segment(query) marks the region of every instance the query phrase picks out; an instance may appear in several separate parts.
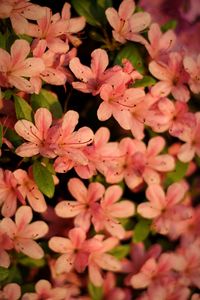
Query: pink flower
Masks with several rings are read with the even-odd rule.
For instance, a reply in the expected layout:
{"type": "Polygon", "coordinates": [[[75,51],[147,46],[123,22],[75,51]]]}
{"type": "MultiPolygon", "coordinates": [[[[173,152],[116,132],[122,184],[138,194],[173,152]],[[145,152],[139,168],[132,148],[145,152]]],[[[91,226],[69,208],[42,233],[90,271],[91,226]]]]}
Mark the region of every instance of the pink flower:
{"type": "Polygon", "coordinates": [[[24,91],[28,93],[34,93],[34,89],[31,83],[27,78],[30,78],[36,76],[44,70],[44,65],[43,61],[39,58],[33,58],[31,57],[27,58],[30,52],[30,47],[28,42],[24,40],[16,40],[11,47],[11,54],[4,50],[5,49],[0,48],[0,86],[7,87],[15,87],[21,91],[24,91]]]}
{"type": "Polygon", "coordinates": [[[0,204],[2,207],[1,211],[2,215],[6,217],[10,217],[14,215],[17,207],[17,199],[23,204],[25,204],[25,200],[18,188],[17,185],[17,181],[12,172],[8,170],[6,170],[0,169],[0,204]]]}
{"type": "Polygon", "coordinates": [[[109,62],[107,54],[105,50],[101,49],[97,49],[92,52],[91,57],[91,68],[80,63],[78,56],[74,58],[70,61],[69,66],[71,70],[78,79],[83,82],[73,82],[72,85],[75,89],[79,90],[85,93],[92,93],[95,97],[95,95],[99,94],[101,88],[104,83],[116,84],[119,80],[119,79],[125,82],[131,81],[131,77],[125,72],[123,72],[122,68],[118,66],[111,69],[106,70],[109,62]]]}
{"type": "Polygon", "coordinates": [[[92,144],[87,146],[83,149],[84,153],[88,159],[88,164],[85,166],[81,165],[75,166],[75,169],[78,175],[83,179],[92,177],[92,176],[97,174],[97,170],[99,170],[99,172],[104,173],[105,169],[109,168],[110,164],[113,159],[113,156],[116,156],[119,151],[118,147],[118,143],[114,142],[109,142],[110,134],[109,129],[106,127],[100,127],[97,131],[94,136],[94,139],[92,144]]]}
{"type": "Polygon", "coordinates": [[[113,236],[121,239],[125,237],[125,230],[121,224],[118,218],[125,218],[129,217],[133,215],[135,211],[135,207],[134,203],[128,200],[124,200],[117,202],[122,196],[123,192],[122,187],[121,189],[118,185],[114,185],[107,188],[103,197],[100,201],[100,206],[98,203],[94,203],[92,213],[92,221],[94,225],[96,231],[98,232],[104,229],[110,233],[113,236]]]}
{"type": "Polygon", "coordinates": [[[164,33],[163,34],[160,28],[160,27],[157,23],[153,23],[150,27],[148,34],[149,43],[147,42],[144,44],[152,60],[158,61],[162,61],[166,60],[168,53],[172,50],[174,46],[176,41],[176,37],[175,33],[171,30],[169,30],[164,33]]]}
{"type": "Polygon", "coordinates": [[[114,39],[121,43],[125,43],[127,39],[128,40],[134,41],[138,41],[145,40],[138,34],[150,25],[150,19],[151,19],[149,14],[145,12],[140,12],[133,14],[135,10],[135,2],[132,0],[123,0],[120,5],[119,8],[118,12],[112,7],[107,9],[106,12],[106,16],[108,20],[108,21],[113,28],[114,30],[112,31],[114,39]]]}
{"type": "MultiPolygon", "coordinates": [[[[49,156],[49,152],[48,145],[45,143],[47,138],[49,129],[52,123],[52,116],[48,109],[44,108],[39,108],[36,112],[34,116],[35,125],[31,122],[27,120],[19,120],[15,125],[15,129],[18,134],[26,140],[29,142],[24,143],[17,148],[16,151],[17,155],[24,157],[30,157],[39,153],[44,156],[49,156]]],[[[52,157],[56,156],[50,152],[50,156],[52,157]]]]}
{"type": "Polygon", "coordinates": [[[199,136],[200,124],[200,113],[198,112],[196,113],[195,114],[195,125],[191,124],[191,126],[185,127],[184,126],[184,130],[177,135],[179,139],[183,140],[185,143],[180,147],[178,155],[179,160],[180,160],[183,162],[190,162],[194,157],[196,153],[200,158],[200,140],[199,136]]]}
{"type": "Polygon", "coordinates": [[[0,299],[11,300],[18,300],[21,296],[21,288],[18,284],[14,283],[10,283],[6,285],[5,285],[3,289],[0,292],[0,299]]]}
{"type": "Polygon", "coordinates": [[[54,251],[61,254],[57,260],[55,266],[57,273],[69,272],[74,268],[79,272],[83,272],[87,266],[88,264],[88,254],[87,252],[91,250],[85,246],[86,244],[86,235],[85,231],[81,228],[74,228],[70,230],[68,234],[69,238],[59,237],[53,236],[49,241],[49,247],[54,251]]]}
{"type": "Polygon", "coordinates": [[[34,86],[37,94],[40,90],[42,85],[42,80],[50,84],[55,85],[64,85],[66,81],[67,78],[64,71],[60,70],[56,64],[57,56],[59,55],[52,51],[48,50],[45,53],[46,47],[46,43],[44,40],[40,40],[37,44],[37,45],[34,49],[34,45],[32,45],[33,53],[34,57],[42,59],[45,67],[43,71],[36,77],[36,76],[31,78],[31,82],[34,86]]]}
{"type": "Polygon", "coordinates": [[[165,276],[169,276],[169,272],[172,268],[172,262],[170,254],[164,253],[159,258],[158,262],[153,258],[149,258],[144,264],[140,270],[140,272],[132,276],[131,280],[131,284],[133,288],[137,289],[144,288],[148,287],[153,282],[162,280],[165,276]]]}
{"type": "MultiPolygon", "coordinates": [[[[134,114],[137,109],[136,107],[141,103],[145,95],[144,89],[140,88],[131,88],[127,89],[123,83],[116,86],[109,84],[105,84],[101,87],[100,96],[104,101],[101,103],[98,109],[97,114],[99,120],[104,121],[108,119],[112,116],[116,119],[120,126],[125,129],[132,129],[131,122],[137,123],[137,119],[134,116],[134,114]],[[134,122],[132,119],[134,118],[134,122]]],[[[134,130],[134,135],[138,137],[143,137],[139,130],[134,130]]]]}
{"type": "Polygon", "coordinates": [[[108,271],[117,272],[121,270],[121,262],[111,255],[107,253],[105,252],[107,252],[114,248],[118,243],[118,239],[111,237],[104,240],[103,241],[103,236],[96,236],[92,239],[96,241],[97,245],[96,246],[90,253],[88,261],[88,268],[90,281],[96,286],[100,286],[103,284],[103,280],[101,272],[101,269],[108,270],[108,271]]]}
{"type": "Polygon", "coordinates": [[[86,23],[85,18],[81,16],[82,17],[79,17],[71,18],[71,14],[70,12],[71,6],[69,3],[65,3],[63,7],[61,15],[63,21],[64,20],[68,25],[66,35],[66,39],[70,41],[72,44],[72,45],[76,47],[80,45],[81,44],[81,40],[77,37],[72,34],[79,32],[85,27],[86,23]]]}
{"type": "Polygon", "coordinates": [[[103,195],[105,190],[104,186],[100,183],[96,182],[90,183],[87,189],[81,180],[77,178],[71,178],[68,183],[68,189],[69,191],[77,201],[62,201],[57,204],[55,208],[56,213],[59,217],[66,218],[70,218],[75,217],[74,222],[75,226],[80,227],[87,231],[89,230],[91,222],[91,218],[93,214],[92,211],[94,203],[101,199],[103,195]]]}
{"type": "Polygon", "coordinates": [[[190,76],[189,81],[189,83],[188,81],[191,91],[196,94],[200,93],[200,53],[195,60],[192,56],[185,56],[183,62],[184,67],[186,71],[189,75],[190,76]]]}
{"type": "Polygon", "coordinates": [[[178,249],[176,253],[172,253],[173,267],[173,269],[179,273],[183,284],[189,286],[194,286],[198,288],[200,288],[200,254],[199,252],[200,240],[198,237],[192,244],[188,244],[184,247],[178,249]]]}
{"type": "Polygon", "coordinates": [[[119,182],[124,178],[127,185],[130,189],[134,189],[140,185],[145,181],[149,185],[155,183],[160,183],[160,173],[169,171],[174,169],[175,165],[174,159],[171,155],[165,154],[157,155],[161,152],[165,145],[165,141],[162,137],[158,136],[150,140],[147,147],[144,142],[134,139],[129,138],[125,138],[120,141],[119,146],[121,152],[121,156],[116,167],[115,171],[111,170],[107,170],[105,175],[108,182],[119,182]]]}
{"type": "Polygon", "coordinates": [[[36,221],[30,224],[33,217],[32,211],[29,206],[20,206],[16,212],[15,217],[15,222],[10,218],[3,218],[0,223],[0,229],[6,233],[9,236],[13,243],[14,247],[17,252],[21,252],[30,257],[34,259],[41,259],[44,255],[43,249],[33,240],[35,240],[44,236],[48,232],[48,227],[46,223],[42,221],[36,221]]]}
{"type": "Polygon", "coordinates": [[[15,178],[16,178],[18,186],[18,189],[23,196],[25,200],[26,197],[30,205],[34,211],[42,213],[42,212],[46,211],[47,207],[45,200],[43,195],[39,190],[30,173],[30,171],[28,175],[27,172],[21,169],[18,169],[13,172],[15,178]]]}
{"type": "Polygon", "coordinates": [[[41,19],[37,20],[37,25],[33,24],[29,24],[25,30],[25,34],[36,38],[33,43],[37,45],[39,41],[39,40],[43,40],[46,42],[46,46],[52,51],[56,53],[66,53],[69,49],[69,47],[67,43],[61,39],[62,35],[65,35],[67,31],[67,27],[68,25],[66,21],[62,19],[61,19],[59,14],[52,15],[52,10],[46,7],[45,15],[41,19]]]}
{"type": "Polygon", "coordinates": [[[165,97],[171,93],[176,100],[186,102],[189,100],[190,96],[188,88],[185,86],[188,81],[188,75],[183,67],[183,58],[181,54],[177,52],[170,52],[168,61],[165,63],[153,61],[149,64],[149,69],[152,74],[160,81],[153,86],[151,91],[153,95],[165,97]]]}
{"type": "Polygon", "coordinates": [[[67,293],[66,289],[63,287],[57,287],[53,288],[50,282],[46,280],[42,279],[35,284],[35,289],[36,293],[25,293],[22,298],[22,300],[34,300],[45,299],[60,300],[64,300],[67,293]]]}
{"type": "Polygon", "coordinates": [[[45,13],[45,8],[35,4],[31,3],[29,3],[29,0],[19,0],[15,1],[11,0],[2,0],[0,4],[0,18],[6,18],[10,17],[11,22],[14,30],[17,34],[24,34],[24,30],[28,24],[28,23],[27,19],[34,20],[35,20],[39,19],[43,17],[45,13]]]}
{"type": "Polygon", "coordinates": [[[174,183],[170,185],[167,191],[166,196],[163,189],[160,185],[154,184],[149,186],[146,191],[146,197],[150,201],[139,204],[137,211],[141,215],[145,218],[154,220],[152,225],[154,229],[158,232],[162,234],[168,234],[171,229],[172,225],[173,227],[173,222],[178,222],[178,221],[187,219],[191,217],[191,210],[186,206],[180,203],[183,199],[189,187],[183,182],[178,183],[174,183]]]}
{"type": "Polygon", "coordinates": [[[11,239],[10,238],[4,231],[0,229],[0,266],[6,268],[8,268],[10,264],[10,258],[6,250],[11,250],[13,248],[13,244],[11,239]]]}
{"type": "Polygon", "coordinates": [[[93,133],[91,129],[87,127],[83,127],[76,131],[74,131],[75,127],[78,123],[79,116],[77,112],[71,110],[66,113],[60,121],[54,126],[51,129],[48,140],[49,140],[50,146],[51,151],[59,156],[54,163],[54,168],[56,172],[66,173],[66,172],[75,166],[80,165],[86,166],[88,163],[88,159],[84,153],[84,148],[88,145],[92,143],[93,139],[93,133]]]}

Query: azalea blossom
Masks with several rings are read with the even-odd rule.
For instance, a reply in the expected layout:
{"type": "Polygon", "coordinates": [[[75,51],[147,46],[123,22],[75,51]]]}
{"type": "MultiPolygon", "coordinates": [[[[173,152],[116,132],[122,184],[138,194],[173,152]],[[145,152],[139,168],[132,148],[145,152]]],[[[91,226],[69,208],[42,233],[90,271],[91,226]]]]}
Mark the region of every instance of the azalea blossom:
{"type": "Polygon", "coordinates": [[[32,20],[37,20],[41,18],[45,15],[45,8],[41,6],[31,3],[30,4],[30,0],[15,0],[17,1],[11,0],[2,0],[0,4],[0,18],[10,18],[12,26],[14,30],[17,34],[25,34],[24,29],[28,26],[28,22],[27,19],[32,20]]]}
{"type": "Polygon", "coordinates": [[[16,300],[20,299],[21,295],[21,288],[18,284],[14,283],[10,283],[6,285],[5,285],[1,291],[0,289],[0,299],[5,300],[16,300]]]}
{"type": "Polygon", "coordinates": [[[30,52],[30,46],[28,42],[22,39],[21,40],[17,40],[13,43],[11,47],[10,54],[4,49],[0,48],[0,86],[5,87],[16,87],[18,90],[27,92],[28,93],[33,93],[35,92],[34,88],[31,83],[28,79],[29,78],[36,76],[43,71],[45,67],[43,61],[39,58],[27,57],[30,52]]]}
{"type": "Polygon", "coordinates": [[[71,110],[67,111],[63,117],[56,125],[52,127],[49,133],[48,141],[50,145],[50,149],[54,154],[58,156],[54,163],[54,168],[56,172],[64,173],[71,169],[75,166],[80,165],[88,165],[88,159],[83,150],[88,145],[92,143],[94,135],[92,131],[89,127],[82,127],[76,131],[73,131],[78,123],[79,116],[77,112],[71,110]]]}
{"type": "Polygon", "coordinates": [[[149,258],[143,265],[138,273],[132,276],[131,281],[130,281],[133,288],[137,289],[144,288],[148,287],[151,283],[155,281],[159,281],[163,280],[164,277],[168,277],[169,273],[172,268],[172,262],[170,254],[164,253],[159,257],[158,261],[157,261],[153,258],[149,258]]]}
{"type": "Polygon", "coordinates": [[[153,219],[153,223],[152,225],[154,229],[158,232],[162,234],[168,234],[173,228],[173,222],[177,222],[181,220],[185,220],[190,218],[192,216],[190,208],[180,203],[183,200],[184,196],[188,189],[188,187],[183,181],[178,183],[174,183],[170,185],[167,191],[166,196],[163,189],[160,185],[154,184],[149,186],[146,191],[146,197],[150,201],[139,204],[137,211],[141,215],[145,218],[149,219],[153,219]]]}
{"type": "Polygon", "coordinates": [[[25,29],[24,33],[32,37],[36,38],[33,42],[34,46],[37,46],[40,40],[43,40],[46,44],[47,47],[52,51],[56,53],[66,53],[69,49],[69,47],[67,43],[61,39],[61,36],[67,32],[67,27],[68,25],[66,21],[61,19],[59,14],[52,15],[52,10],[47,7],[46,6],[44,16],[40,19],[37,20],[37,25],[33,24],[29,24],[25,29]]]}
{"type": "Polygon", "coordinates": [[[10,217],[14,215],[16,211],[17,207],[17,199],[23,204],[25,204],[25,200],[23,196],[17,186],[17,181],[13,174],[10,170],[6,170],[0,169],[0,205],[2,206],[1,210],[1,214],[5,217],[10,217]]]}
{"type": "Polygon", "coordinates": [[[177,135],[179,139],[185,142],[186,143],[182,145],[179,150],[178,157],[182,162],[190,162],[194,157],[196,153],[199,157],[200,155],[200,141],[199,137],[200,119],[200,113],[198,112],[194,114],[195,118],[195,125],[191,124],[191,126],[189,126],[185,127],[183,131],[179,132],[177,135]]]}
{"type": "Polygon", "coordinates": [[[35,293],[25,293],[22,298],[22,300],[37,300],[42,299],[46,300],[50,299],[59,300],[64,300],[67,293],[66,289],[63,287],[52,287],[51,283],[48,281],[44,279],[40,279],[35,285],[35,293]]]}
{"type": "Polygon", "coordinates": [[[25,200],[26,197],[30,205],[34,211],[42,213],[42,212],[46,211],[47,207],[43,194],[40,192],[29,171],[29,174],[25,171],[21,169],[18,169],[13,172],[13,174],[17,181],[17,187],[21,194],[22,194],[25,200]]]}
{"type": "Polygon", "coordinates": [[[95,95],[99,94],[101,88],[104,83],[117,84],[119,79],[125,82],[129,82],[131,79],[130,75],[123,71],[121,67],[117,66],[106,70],[109,62],[107,54],[105,50],[101,49],[95,49],[91,54],[91,68],[82,64],[77,56],[70,61],[69,66],[71,70],[74,74],[81,82],[73,82],[72,85],[75,89],[79,90],[85,93],[92,93],[95,97],[95,95]]]}
{"type": "Polygon", "coordinates": [[[45,108],[39,108],[35,113],[34,118],[35,124],[27,120],[22,119],[22,120],[17,121],[15,125],[15,129],[18,134],[26,140],[28,141],[19,146],[16,150],[16,154],[23,157],[30,157],[32,156],[40,153],[41,155],[46,156],[55,157],[55,156],[49,149],[49,145],[47,145],[46,141],[48,134],[49,129],[52,123],[52,116],[49,110],[45,108]]]}
{"type": "Polygon", "coordinates": [[[154,60],[158,62],[161,61],[165,61],[169,52],[172,51],[173,47],[175,46],[176,40],[176,36],[173,30],[169,30],[164,33],[163,34],[158,23],[152,23],[150,27],[148,32],[148,36],[149,42],[143,43],[146,48],[152,60],[154,60]]]}
{"type": "Polygon", "coordinates": [[[135,2],[132,0],[123,0],[120,5],[119,8],[118,12],[112,7],[107,9],[105,13],[108,20],[108,21],[114,30],[112,31],[114,39],[121,43],[125,43],[127,39],[128,40],[139,42],[144,40],[139,33],[149,26],[151,19],[149,14],[145,12],[140,12],[134,13],[135,9],[135,2]]]}
{"type": "Polygon", "coordinates": [[[133,202],[127,200],[117,201],[122,197],[123,191],[118,185],[112,185],[106,189],[105,193],[103,197],[100,201],[100,204],[94,203],[93,207],[92,216],[92,220],[96,231],[98,232],[104,229],[110,233],[113,236],[121,239],[125,237],[125,230],[119,220],[121,218],[125,218],[129,217],[133,215],[135,211],[135,206],[133,202]]]}
{"type": "Polygon", "coordinates": [[[9,236],[2,230],[0,228],[0,267],[8,268],[10,264],[10,259],[9,254],[5,251],[7,250],[11,250],[13,247],[13,243],[9,236]]]}
{"type": "Polygon", "coordinates": [[[185,56],[183,62],[184,67],[186,71],[189,75],[190,77],[188,82],[190,87],[191,91],[196,94],[200,93],[200,53],[195,60],[192,56],[185,56]]]}
{"type": "Polygon", "coordinates": [[[115,247],[116,247],[118,243],[118,239],[111,237],[103,240],[103,236],[98,235],[100,236],[96,236],[92,239],[96,240],[96,246],[90,253],[88,260],[88,267],[89,277],[92,283],[96,286],[100,286],[103,284],[103,280],[101,272],[101,268],[102,269],[115,272],[119,272],[121,269],[121,265],[120,261],[110,254],[106,253],[107,252],[111,250],[115,247]]]}
{"type": "Polygon", "coordinates": [[[42,221],[36,221],[30,224],[33,217],[32,209],[28,206],[20,206],[16,212],[15,217],[15,222],[10,218],[3,218],[0,222],[0,230],[6,233],[12,241],[14,248],[17,252],[21,252],[30,257],[34,259],[39,259],[44,256],[44,252],[42,248],[34,241],[44,236],[48,231],[48,227],[46,223],[42,221]]]}
{"type": "Polygon", "coordinates": [[[74,222],[75,226],[83,228],[86,231],[88,231],[90,227],[91,221],[93,214],[93,208],[94,204],[102,198],[105,191],[104,186],[100,183],[96,182],[90,183],[87,189],[81,180],[77,178],[71,178],[68,183],[68,189],[69,191],[77,201],[62,201],[57,204],[55,208],[56,214],[60,217],[65,218],[69,218],[74,217],[74,222]]]}
{"type": "Polygon", "coordinates": [[[146,146],[144,142],[134,139],[128,138],[124,138],[120,141],[119,146],[121,154],[119,158],[115,169],[111,170],[107,169],[105,173],[106,178],[108,182],[119,182],[124,178],[127,185],[130,189],[134,189],[140,185],[145,181],[149,185],[156,183],[160,183],[161,178],[160,173],[169,171],[174,169],[175,165],[174,159],[171,155],[167,154],[159,154],[165,146],[165,141],[162,137],[158,136],[149,140],[148,146],[146,146]]]}
{"type": "Polygon", "coordinates": [[[162,96],[162,97],[167,96],[171,93],[175,99],[180,101],[187,102],[190,97],[189,91],[186,85],[188,81],[188,75],[185,70],[183,66],[183,58],[181,54],[177,52],[171,52],[169,55],[169,59],[164,63],[160,61],[159,62],[153,61],[149,64],[149,69],[153,76],[160,80],[153,86],[151,91],[153,95],[162,96]]]}

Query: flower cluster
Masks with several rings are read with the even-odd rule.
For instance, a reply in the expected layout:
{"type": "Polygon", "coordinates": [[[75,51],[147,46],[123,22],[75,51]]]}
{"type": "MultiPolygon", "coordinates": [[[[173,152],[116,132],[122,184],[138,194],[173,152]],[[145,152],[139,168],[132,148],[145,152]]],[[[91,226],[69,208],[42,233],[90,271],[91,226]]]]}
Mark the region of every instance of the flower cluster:
{"type": "Polygon", "coordinates": [[[13,300],[48,300],[132,300],[196,300],[200,299],[200,207],[199,200],[200,194],[198,169],[200,165],[200,113],[199,108],[200,78],[200,49],[192,39],[188,44],[188,33],[198,28],[200,11],[195,1],[191,0],[188,8],[179,0],[175,21],[171,19],[166,0],[156,1],[155,7],[148,1],[123,0],[119,4],[109,1],[72,0],[62,4],[56,3],[51,8],[40,5],[39,0],[32,3],[28,0],[1,0],[0,7],[0,197],[0,299],[13,300]],[[62,12],[53,12],[58,7],[62,12]]]}

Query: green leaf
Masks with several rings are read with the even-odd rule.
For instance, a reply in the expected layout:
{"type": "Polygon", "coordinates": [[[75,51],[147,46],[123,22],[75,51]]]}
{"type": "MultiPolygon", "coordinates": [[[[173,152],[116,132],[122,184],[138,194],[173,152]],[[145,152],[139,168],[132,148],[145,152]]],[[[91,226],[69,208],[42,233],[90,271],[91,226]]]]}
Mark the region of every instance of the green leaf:
{"type": "Polygon", "coordinates": [[[34,267],[39,268],[44,267],[46,263],[45,260],[46,259],[41,258],[43,259],[33,259],[29,257],[25,256],[24,256],[20,258],[19,257],[18,261],[21,265],[29,267],[34,267]]]}
{"type": "Polygon", "coordinates": [[[112,7],[112,1],[110,0],[96,0],[96,5],[93,5],[93,10],[92,8],[93,15],[100,23],[106,25],[107,21],[107,19],[105,13],[105,12],[108,7],[112,7]]]}
{"type": "Polygon", "coordinates": [[[11,266],[13,267],[9,268],[9,274],[7,278],[6,279],[6,283],[10,283],[14,282],[20,284],[22,283],[22,278],[20,270],[17,266],[11,266]]]}
{"type": "Polygon", "coordinates": [[[119,260],[123,259],[125,257],[129,254],[130,250],[130,245],[121,245],[114,248],[114,249],[109,252],[111,254],[119,260]]]}
{"type": "Polygon", "coordinates": [[[23,140],[22,139],[14,130],[7,128],[6,128],[5,132],[5,136],[13,145],[13,146],[17,147],[22,144],[23,140]]]}
{"type": "Polygon", "coordinates": [[[165,24],[161,26],[161,29],[164,33],[165,32],[171,29],[176,29],[178,23],[177,20],[173,19],[169,21],[165,23],[165,24]]]}
{"type": "Polygon", "coordinates": [[[30,45],[32,42],[33,38],[27,35],[23,34],[18,34],[20,35],[16,35],[21,39],[22,39],[26,40],[30,45]]]}
{"type": "Polygon", "coordinates": [[[94,0],[93,1],[89,0],[71,0],[71,3],[73,7],[80,16],[84,16],[86,20],[87,23],[93,26],[101,26],[100,22],[93,16],[94,5],[96,6],[94,2],[94,0]]]}
{"type": "Polygon", "coordinates": [[[15,108],[16,116],[18,120],[23,119],[25,119],[29,121],[33,121],[32,114],[32,109],[30,105],[22,98],[18,96],[15,95],[14,97],[15,103],[15,108]]]}
{"type": "Polygon", "coordinates": [[[147,87],[155,85],[156,81],[157,82],[152,76],[148,75],[146,76],[145,76],[141,79],[140,80],[136,80],[136,81],[133,86],[134,87],[147,87]]]}
{"type": "Polygon", "coordinates": [[[9,274],[9,269],[2,267],[0,267],[0,281],[3,281],[8,278],[9,274]]]}
{"type": "Polygon", "coordinates": [[[136,225],[134,229],[133,238],[133,242],[137,243],[145,240],[149,234],[150,230],[151,220],[144,219],[140,219],[138,223],[136,225]]]}
{"type": "Polygon", "coordinates": [[[0,48],[4,48],[2,49],[7,50],[7,41],[10,33],[8,29],[7,29],[5,33],[3,35],[0,31],[0,48]]]}
{"type": "Polygon", "coordinates": [[[3,126],[4,125],[0,124],[0,149],[2,147],[3,137],[3,126]]]}
{"type": "Polygon", "coordinates": [[[54,118],[61,118],[63,114],[62,108],[57,96],[57,95],[48,90],[42,89],[38,95],[36,94],[32,94],[31,97],[31,105],[34,110],[36,110],[41,107],[46,108],[51,111],[52,114],[54,118]]]}
{"type": "Polygon", "coordinates": [[[187,171],[189,163],[188,165],[188,163],[184,163],[178,160],[177,159],[176,164],[175,170],[172,171],[167,173],[167,176],[165,181],[165,185],[169,185],[175,182],[179,181],[183,178],[184,178],[185,175],[187,171]]]}
{"type": "Polygon", "coordinates": [[[13,91],[9,89],[7,89],[3,94],[3,98],[7,100],[11,99],[12,95],[13,95],[13,91]]]}
{"type": "Polygon", "coordinates": [[[54,184],[52,175],[47,168],[37,161],[35,161],[33,165],[33,173],[34,179],[40,191],[45,195],[50,198],[52,198],[54,194],[55,190],[55,186],[54,184]]]}
{"type": "Polygon", "coordinates": [[[94,285],[90,282],[88,284],[88,289],[89,295],[90,295],[92,300],[102,300],[103,298],[103,289],[102,287],[98,287],[94,285]]]}
{"type": "Polygon", "coordinates": [[[124,58],[128,59],[132,64],[140,73],[144,74],[145,70],[145,69],[142,57],[140,51],[138,47],[132,43],[127,43],[119,52],[116,57],[114,63],[115,64],[121,65],[124,58]]]}

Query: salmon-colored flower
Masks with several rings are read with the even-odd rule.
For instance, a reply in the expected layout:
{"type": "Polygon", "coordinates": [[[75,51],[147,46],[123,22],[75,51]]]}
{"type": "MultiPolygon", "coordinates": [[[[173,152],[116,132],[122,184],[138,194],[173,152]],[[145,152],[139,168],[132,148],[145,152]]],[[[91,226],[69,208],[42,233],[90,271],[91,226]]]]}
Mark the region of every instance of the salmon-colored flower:
{"type": "Polygon", "coordinates": [[[30,78],[36,76],[43,71],[45,67],[43,61],[39,58],[35,58],[31,57],[27,58],[30,52],[30,46],[27,41],[20,39],[22,40],[17,40],[12,44],[11,49],[11,54],[4,50],[5,49],[0,48],[0,86],[7,87],[15,87],[21,91],[24,91],[28,93],[33,93],[35,92],[34,88],[31,83],[27,78],[30,78]]]}
{"type": "Polygon", "coordinates": [[[33,217],[32,209],[28,206],[20,206],[16,212],[15,217],[15,222],[10,218],[3,218],[0,223],[0,229],[7,234],[12,241],[14,248],[17,252],[21,252],[30,257],[34,259],[41,259],[44,255],[43,249],[34,241],[44,236],[48,231],[48,227],[46,223],[42,221],[36,221],[30,224],[33,217]]]}
{"type": "Polygon", "coordinates": [[[1,291],[0,289],[0,299],[5,300],[18,300],[20,298],[21,294],[21,288],[18,284],[14,283],[10,283],[6,285],[5,285],[1,291]]]}

